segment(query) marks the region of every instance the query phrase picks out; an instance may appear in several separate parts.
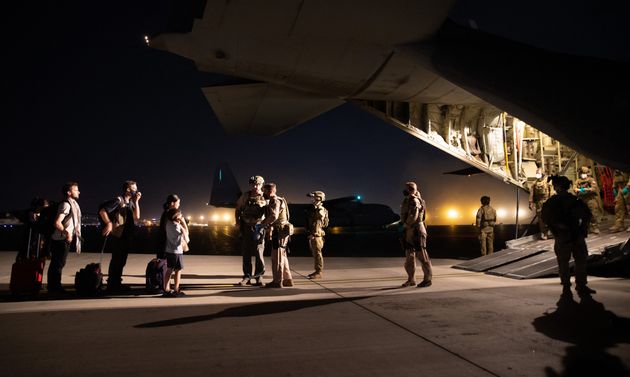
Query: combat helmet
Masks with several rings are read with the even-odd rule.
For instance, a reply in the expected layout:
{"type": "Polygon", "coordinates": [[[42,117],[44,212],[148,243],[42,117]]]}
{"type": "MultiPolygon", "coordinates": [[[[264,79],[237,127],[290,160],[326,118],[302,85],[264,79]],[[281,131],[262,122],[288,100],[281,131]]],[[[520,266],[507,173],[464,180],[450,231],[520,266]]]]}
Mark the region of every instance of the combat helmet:
{"type": "Polygon", "coordinates": [[[314,198],[318,200],[323,201],[325,200],[325,193],[322,191],[315,191],[308,193],[306,196],[314,198]]]}
{"type": "Polygon", "coordinates": [[[265,182],[263,177],[258,175],[256,175],[249,178],[249,184],[261,184],[261,186],[265,182]]]}

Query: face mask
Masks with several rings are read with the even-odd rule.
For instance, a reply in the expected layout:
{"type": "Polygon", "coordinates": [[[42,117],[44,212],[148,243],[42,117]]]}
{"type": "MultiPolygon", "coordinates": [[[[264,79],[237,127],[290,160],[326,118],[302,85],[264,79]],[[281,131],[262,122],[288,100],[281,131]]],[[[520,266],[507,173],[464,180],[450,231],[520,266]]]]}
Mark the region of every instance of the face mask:
{"type": "Polygon", "coordinates": [[[409,194],[410,194],[408,190],[403,190],[402,192],[404,196],[409,196],[409,194]]]}
{"type": "Polygon", "coordinates": [[[583,179],[587,178],[587,174],[582,173],[582,174],[579,176],[583,179]]]}
{"type": "Polygon", "coordinates": [[[542,178],[542,174],[538,173],[534,176],[538,179],[542,178]]]}

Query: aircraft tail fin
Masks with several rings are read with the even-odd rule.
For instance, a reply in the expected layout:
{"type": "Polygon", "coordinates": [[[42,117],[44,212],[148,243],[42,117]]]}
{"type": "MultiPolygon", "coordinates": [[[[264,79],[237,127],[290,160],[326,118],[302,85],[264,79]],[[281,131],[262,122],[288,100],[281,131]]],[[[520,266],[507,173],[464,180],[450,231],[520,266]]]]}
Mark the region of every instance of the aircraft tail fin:
{"type": "Polygon", "coordinates": [[[236,206],[236,202],[242,193],[237,181],[232,171],[227,163],[223,162],[220,162],[217,167],[214,174],[212,189],[210,195],[209,205],[216,207],[226,207],[233,208],[236,206]]]}

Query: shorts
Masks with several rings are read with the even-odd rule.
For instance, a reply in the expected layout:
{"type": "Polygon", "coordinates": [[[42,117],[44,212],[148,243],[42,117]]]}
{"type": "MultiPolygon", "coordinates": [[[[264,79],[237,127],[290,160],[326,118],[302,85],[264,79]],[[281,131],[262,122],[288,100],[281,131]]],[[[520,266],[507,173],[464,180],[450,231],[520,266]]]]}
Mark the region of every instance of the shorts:
{"type": "Polygon", "coordinates": [[[167,268],[175,270],[181,270],[184,268],[183,261],[183,254],[167,253],[166,254],[167,264],[167,268]]]}

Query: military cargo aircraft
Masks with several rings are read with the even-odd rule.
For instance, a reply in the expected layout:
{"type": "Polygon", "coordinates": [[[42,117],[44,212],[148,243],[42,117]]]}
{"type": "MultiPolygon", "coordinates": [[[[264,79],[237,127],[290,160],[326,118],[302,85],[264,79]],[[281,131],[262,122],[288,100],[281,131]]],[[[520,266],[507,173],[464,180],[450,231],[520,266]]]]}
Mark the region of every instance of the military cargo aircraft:
{"type": "Polygon", "coordinates": [[[629,53],[621,48],[605,49],[630,33],[617,8],[602,6],[594,13],[588,4],[569,2],[571,19],[566,21],[567,7],[541,2],[521,2],[432,0],[354,1],[349,0],[319,1],[289,0],[277,2],[206,0],[175,2],[168,28],[146,38],[148,45],[192,59],[199,71],[229,75],[232,79],[201,89],[224,128],[230,133],[275,135],[349,101],[408,133],[505,182],[527,189],[537,166],[543,166],[548,174],[560,173],[574,178],[580,165],[590,165],[598,175],[611,173],[598,168],[630,169],[627,147],[628,129],[618,126],[630,107],[630,78],[629,53]],[[594,17],[607,21],[605,32],[590,20],[594,17]]]}
{"type": "MultiPolygon", "coordinates": [[[[612,168],[630,172],[628,127],[621,127],[630,109],[630,52],[626,48],[630,27],[619,4],[609,5],[584,1],[562,2],[534,1],[520,2],[456,0],[363,0],[287,0],[271,2],[254,1],[194,0],[176,2],[168,28],[146,38],[147,45],[192,59],[199,71],[230,76],[221,84],[201,88],[226,132],[236,134],[276,135],[349,101],[375,116],[486,173],[526,191],[538,168],[576,180],[579,166],[590,166],[601,187],[604,205],[612,206],[612,168]]],[[[338,203],[359,208],[360,201],[345,199],[338,203]]],[[[616,240],[604,239],[603,249],[616,240]]],[[[602,242],[595,236],[590,242],[602,242]]]]}

